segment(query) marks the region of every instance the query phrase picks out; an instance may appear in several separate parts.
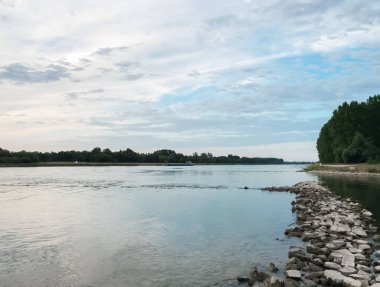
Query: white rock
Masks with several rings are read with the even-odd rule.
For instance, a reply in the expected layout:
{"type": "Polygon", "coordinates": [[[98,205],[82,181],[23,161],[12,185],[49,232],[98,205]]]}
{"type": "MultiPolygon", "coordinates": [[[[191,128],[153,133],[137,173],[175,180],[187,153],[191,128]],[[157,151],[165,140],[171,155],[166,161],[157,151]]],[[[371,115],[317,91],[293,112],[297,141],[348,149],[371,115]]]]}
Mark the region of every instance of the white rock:
{"type": "Polygon", "coordinates": [[[329,280],[330,280],[334,283],[339,285],[342,284],[345,286],[350,287],[361,287],[361,282],[352,278],[344,276],[340,272],[333,270],[325,270],[324,273],[325,277],[329,280]]]}
{"type": "Polygon", "coordinates": [[[355,267],[355,257],[351,254],[346,254],[348,255],[343,255],[342,261],[341,264],[342,266],[355,267]]]}
{"type": "Polygon", "coordinates": [[[335,223],[331,226],[330,231],[331,231],[339,233],[347,233],[351,231],[351,227],[350,229],[349,225],[340,223],[335,223]]]}
{"type": "Polygon", "coordinates": [[[376,276],[376,280],[375,278],[376,282],[380,282],[380,276],[378,276],[377,278],[376,276]]]}
{"type": "Polygon", "coordinates": [[[337,270],[342,269],[342,266],[336,263],[332,262],[325,262],[324,267],[330,269],[337,270]]]}
{"type": "Polygon", "coordinates": [[[376,283],[370,286],[371,287],[380,287],[380,283],[376,283]]]}
{"type": "Polygon", "coordinates": [[[358,244],[368,244],[368,241],[359,239],[358,239],[354,241],[358,244]]]}
{"type": "Polygon", "coordinates": [[[364,217],[372,217],[373,215],[371,212],[363,209],[362,214],[364,217]]]}
{"type": "Polygon", "coordinates": [[[364,251],[362,249],[354,248],[349,248],[349,251],[352,253],[361,253],[364,251]]]}
{"type": "Polygon", "coordinates": [[[376,256],[379,257],[380,257],[380,250],[377,250],[375,253],[376,256]]]}
{"type": "Polygon", "coordinates": [[[380,265],[374,267],[374,272],[379,273],[380,273],[380,265]]]}
{"type": "Polygon", "coordinates": [[[358,249],[364,250],[371,249],[370,245],[366,244],[360,244],[358,247],[358,249]]]}
{"type": "Polygon", "coordinates": [[[345,241],[341,240],[333,240],[332,243],[336,246],[337,250],[339,248],[341,248],[346,245],[345,241]]]}
{"type": "Polygon", "coordinates": [[[356,266],[357,271],[358,270],[362,270],[369,273],[371,272],[371,268],[368,267],[364,265],[358,264],[356,266]]]}
{"type": "Polygon", "coordinates": [[[356,253],[358,254],[354,254],[355,260],[361,261],[359,260],[363,261],[366,260],[366,256],[362,254],[356,253]]]}
{"type": "Polygon", "coordinates": [[[344,275],[348,276],[349,275],[356,273],[358,271],[355,268],[346,266],[346,267],[339,269],[338,271],[344,275]]]}
{"type": "Polygon", "coordinates": [[[358,226],[356,226],[352,228],[352,232],[357,235],[363,237],[367,237],[367,234],[362,227],[358,226]]]}
{"type": "Polygon", "coordinates": [[[348,276],[351,277],[357,280],[367,280],[367,281],[369,280],[366,276],[357,274],[352,274],[348,276]]]}
{"type": "Polygon", "coordinates": [[[287,270],[286,273],[286,277],[288,278],[297,279],[301,279],[301,272],[298,270],[287,270]]]}
{"type": "Polygon", "coordinates": [[[362,285],[363,284],[359,281],[349,277],[345,277],[345,279],[343,281],[344,286],[349,287],[361,287],[362,285]]]}
{"type": "Polygon", "coordinates": [[[325,270],[324,273],[325,277],[329,280],[330,280],[336,284],[342,284],[345,276],[343,276],[340,272],[333,270],[325,270]]]}
{"type": "Polygon", "coordinates": [[[366,278],[366,280],[370,280],[371,279],[371,275],[368,273],[362,270],[359,270],[358,273],[358,275],[360,275],[366,278]]]}

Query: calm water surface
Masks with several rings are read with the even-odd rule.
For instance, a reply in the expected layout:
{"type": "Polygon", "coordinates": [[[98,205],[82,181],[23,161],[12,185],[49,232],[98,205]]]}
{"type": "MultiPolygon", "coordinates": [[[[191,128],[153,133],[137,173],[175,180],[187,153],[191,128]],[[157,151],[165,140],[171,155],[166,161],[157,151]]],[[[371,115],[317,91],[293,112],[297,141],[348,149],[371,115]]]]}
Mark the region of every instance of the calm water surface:
{"type": "Polygon", "coordinates": [[[301,181],[317,179],[313,175],[297,172],[303,166],[205,166],[183,167],[68,167],[0,168],[0,286],[230,286],[235,286],[235,281],[223,281],[241,274],[248,274],[252,266],[274,262],[281,266],[285,262],[289,245],[297,243],[296,239],[283,239],[284,229],[294,221],[290,206],[295,195],[284,193],[268,193],[259,191],[258,187],[288,185],[301,181]],[[251,189],[244,190],[244,185],[251,189]]]}

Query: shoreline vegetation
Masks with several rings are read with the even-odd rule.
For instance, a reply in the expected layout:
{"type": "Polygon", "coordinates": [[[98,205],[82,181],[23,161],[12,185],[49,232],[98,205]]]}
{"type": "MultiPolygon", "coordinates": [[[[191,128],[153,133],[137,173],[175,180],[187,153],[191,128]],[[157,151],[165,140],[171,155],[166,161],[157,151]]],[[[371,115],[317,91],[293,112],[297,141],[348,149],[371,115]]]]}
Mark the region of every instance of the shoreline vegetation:
{"type": "Polygon", "coordinates": [[[271,192],[288,192],[296,194],[296,198],[292,203],[292,212],[296,214],[296,227],[285,229],[285,236],[301,238],[307,245],[301,243],[297,246],[290,246],[288,254],[288,259],[283,276],[277,274],[279,269],[272,262],[265,271],[260,271],[255,267],[248,277],[236,277],[238,282],[259,287],[295,287],[308,286],[312,287],[325,286],[364,287],[370,286],[380,287],[380,250],[378,229],[374,224],[373,214],[367,210],[363,209],[360,204],[348,198],[343,198],[334,194],[330,190],[316,182],[302,182],[290,187],[268,187],[261,190],[271,192]]]}
{"type": "Polygon", "coordinates": [[[196,152],[191,155],[185,155],[169,149],[163,149],[155,151],[151,153],[139,153],[127,148],[126,150],[112,151],[108,148],[104,149],[97,147],[89,151],[78,151],[40,152],[34,151],[32,152],[24,151],[15,152],[0,148],[0,167],[57,166],[127,166],[150,165],[183,164],[190,163],[200,165],[214,164],[219,165],[223,164],[234,165],[240,164],[245,165],[276,164],[310,164],[310,162],[287,162],[280,158],[268,157],[242,157],[230,154],[226,156],[215,156],[211,153],[198,153],[196,152]]]}
{"type": "Polygon", "coordinates": [[[317,173],[328,173],[341,174],[362,175],[380,175],[380,164],[371,164],[367,163],[353,164],[325,164],[315,163],[305,168],[304,171],[308,172],[317,173]]]}
{"type": "Polygon", "coordinates": [[[320,162],[325,164],[330,163],[352,164],[353,163],[380,163],[380,131],[379,127],[380,119],[380,95],[375,96],[370,97],[364,102],[353,101],[349,103],[345,102],[334,111],[332,117],[325,123],[320,132],[317,142],[317,149],[320,162]]]}

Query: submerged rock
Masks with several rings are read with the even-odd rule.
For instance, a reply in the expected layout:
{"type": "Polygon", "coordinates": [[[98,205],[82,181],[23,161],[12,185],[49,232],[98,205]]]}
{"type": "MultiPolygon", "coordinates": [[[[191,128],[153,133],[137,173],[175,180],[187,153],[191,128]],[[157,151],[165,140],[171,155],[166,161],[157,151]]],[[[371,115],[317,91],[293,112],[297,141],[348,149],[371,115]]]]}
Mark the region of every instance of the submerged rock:
{"type": "Polygon", "coordinates": [[[280,270],[275,266],[275,264],[274,263],[270,263],[268,267],[269,272],[275,273],[276,272],[280,270]]]}

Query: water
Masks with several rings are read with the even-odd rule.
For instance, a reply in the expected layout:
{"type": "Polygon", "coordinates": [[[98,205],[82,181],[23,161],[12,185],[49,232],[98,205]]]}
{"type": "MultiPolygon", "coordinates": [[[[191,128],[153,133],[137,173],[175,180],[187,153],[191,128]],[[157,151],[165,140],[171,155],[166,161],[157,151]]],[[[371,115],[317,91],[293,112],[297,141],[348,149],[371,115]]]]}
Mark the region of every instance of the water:
{"type": "Polygon", "coordinates": [[[318,176],[319,180],[337,194],[345,197],[349,197],[354,199],[360,203],[363,207],[369,210],[373,213],[376,220],[376,225],[380,227],[380,176],[376,175],[369,175],[325,174],[319,174],[318,176]]]}
{"type": "Polygon", "coordinates": [[[236,286],[236,282],[223,280],[242,275],[248,275],[253,265],[266,266],[272,261],[281,266],[285,264],[289,245],[299,244],[299,240],[284,238],[283,231],[294,221],[290,203],[295,198],[293,194],[261,192],[258,187],[288,185],[302,181],[316,179],[313,175],[297,172],[303,166],[205,166],[183,167],[70,167],[0,168],[0,286],[213,286],[236,286]],[[244,186],[251,188],[245,191],[244,186]]]}

